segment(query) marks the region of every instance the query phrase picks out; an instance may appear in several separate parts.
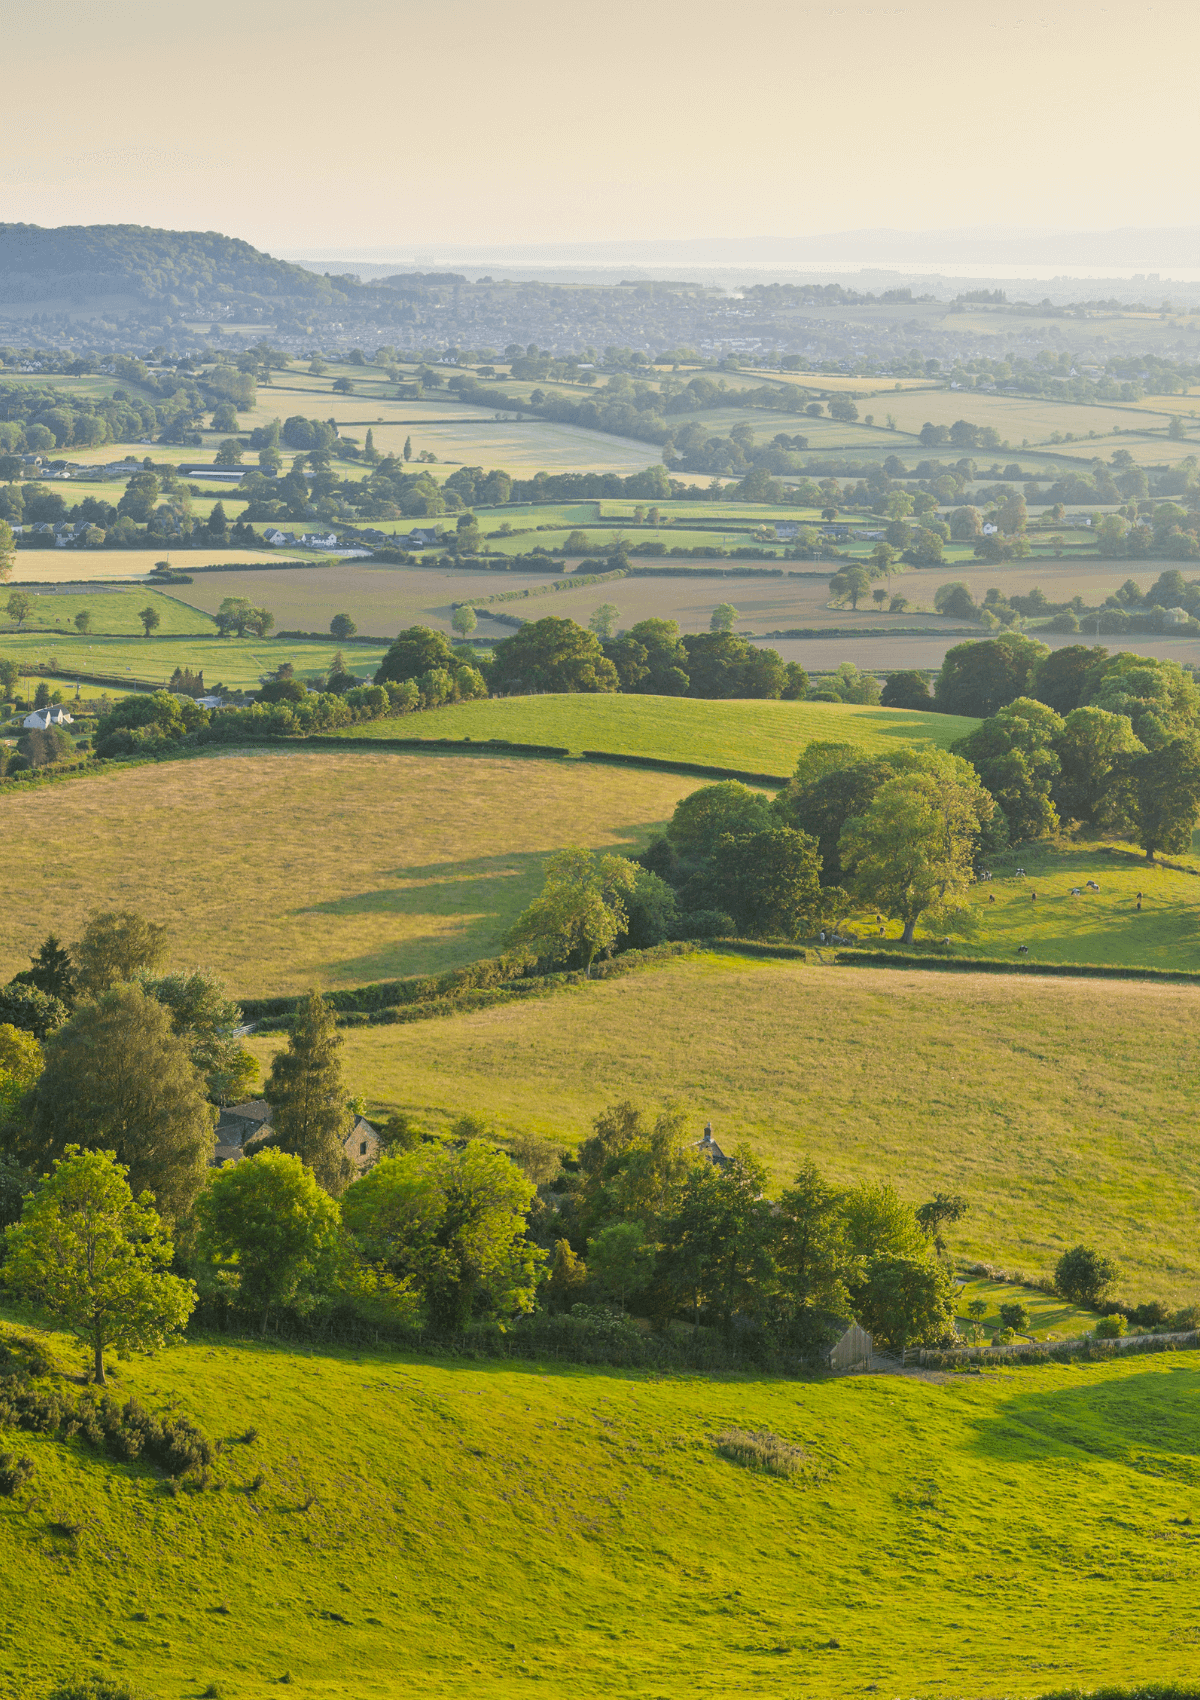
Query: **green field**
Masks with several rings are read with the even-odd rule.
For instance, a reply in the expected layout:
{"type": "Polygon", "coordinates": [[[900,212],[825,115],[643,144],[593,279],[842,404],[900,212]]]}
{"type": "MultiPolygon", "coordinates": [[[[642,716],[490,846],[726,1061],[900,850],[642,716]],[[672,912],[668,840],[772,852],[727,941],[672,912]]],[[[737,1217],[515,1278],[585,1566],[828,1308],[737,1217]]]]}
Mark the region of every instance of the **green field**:
{"type": "Polygon", "coordinates": [[[405,736],[485,739],[494,738],[563,745],[574,751],[591,749],[726,766],[789,776],[801,748],[812,739],[847,743],[864,751],[889,749],[897,742],[928,742],[943,748],[969,731],[976,722],[958,717],[852,705],[761,700],[739,701],[580,694],[496,699],[448,707],[404,717],[403,722],[381,721],[346,730],[352,735],[405,736]]]}
{"type": "Polygon", "coordinates": [[[1016,1302],[1023,1304],[1030,1314],[1030,1323],[1022,1338],[1040,1341],[1074,1339],[1092,1331],[1097,1323],[1095,1314],[1080,1308],[1053,1294],[1047,1294],[1008,1282],[980,1277],[971,1277],[961,1281],[956,1315],[965,1322],[965,1340],[971,1340],[968,1306],[972,1300],[982,1299],[988,1307],[980,1322],[984,1346],[1004,1326],[998,1310],[1001,1305],[1016,1302]]]}
{"type": "MultiPolygon", "coordinates": [[[[33,599],[33,609],[25,623],[25,632],[61,631],[75,639],[74,624],[76,615],[83,611],[91,613],[94,634],[126,636],[135,634],[144,637],[144,630],[139,615],[141,609],[152,605],[160,616],[157,635],[215,634],[211,618],[199,612],[175,595],[145,588],[115,589],[72,586],[62,591],[28,591],[33,599]]],[[[10,631],[18,631],[14,623],[10,631]]]]}
{"type": "MultiPolygon", "coordinates": [[[[298,677],[311,681],[323,678],[340,647],[335,640],[315,641],[220,637],[208,622],[201,620],[200,636],[110,637],[48,632],[0,635],[0,657],[12,658],[22,665],[54,670],[67,682],[78,672],[98,672],[163,686],[177,666],[202,671],[209,687],[219,682],[234,691],[253,691],[285,661],[292,661],[298,677]]],[[[354,646],[345,650],[346,663],[364,679],[373,675],[386,651],[386,644],[354,646]]]]}
{"type": "MultiPolygon", "coordinates": [[[[709,1118],[726,1150],[745,1138],[782,1183],[809,1157],[840,1181],[890,1181],[914,1204],[941,1190],[965,1192],[972,1211],[953,1233],[955,1251],[1033,1274],[1049,1271],[1063,1250],[1085,1239],[1116,1257],[1125,1271],[1121,1294],[1185,1303],[1200,1301],[1200,1251],[1194,1230],[1200,1201],[1200,1160],[1193,1132],[1200,1092],[1193,1064],[1200,989],[1140,983],[1025,979],[756,961],[722,955],[698,955],[628,976],[445,1020],[346,1031],[346,1075],[377,1111],[403,1107],[438,1129],[468,1111],[494,1118],[501,1131],[530,1129],[574,1144],[602,1107],[626,1096],[650,1106],[672,1098],[686,1108],[698,1135],[709,1118]]],[[[282,1042],[266,1033],[249,1041],[264,1064],[282,1042]]]]}
{"type": "Polygon", "coordinates": [[[73,940],[94,908],[129,906],[170,925],[170,959],[178,965],[206,964],[225,976],[237,995],[276,994],[433,972],[495,953],[513,920],[540,888],[543,859],[569,842],[634,851],[664,822],[695,780],[581,764],[287,748],[103,772],[46,789],[10,792],[3,800],[5,853],[13,867],[35,866],[53,846],[54,881],[30,882],[19,905],[10,905],[0,937],[0,977],[20,970],[49,930],[73,940]]]}
{"type": "Polygon", "coordinates": [[[630,1697],[909,1694],[985,1697],[1191,1677],[1200,1552],[1195,1536],[1197,1353],[972,1376],[861,1376],[812,1382],[614,1373],[549,1365],[408,1360],[388,1350],[300,1350],[201,1338],[184,1347],[119,1365],[113,1392],[184,1413],[224,1445],[208,1491],[171,1494],[153,1466],[111,1463],[77,1443],[20,1434],[36,1475],[22,1497],[0,1501],[5,1600],[0,1696],[26,1700],[79,1673],[129,1678],[152,1700],[217,1692],[226,1700],[263,1700],[280,1689],[315,1700],[560,1693],[630,1697]],[[729,1429],[766,1431],[804,1449],[803,1473],[780,1480],[720,1457],[715,1442],[729,1429]]]}

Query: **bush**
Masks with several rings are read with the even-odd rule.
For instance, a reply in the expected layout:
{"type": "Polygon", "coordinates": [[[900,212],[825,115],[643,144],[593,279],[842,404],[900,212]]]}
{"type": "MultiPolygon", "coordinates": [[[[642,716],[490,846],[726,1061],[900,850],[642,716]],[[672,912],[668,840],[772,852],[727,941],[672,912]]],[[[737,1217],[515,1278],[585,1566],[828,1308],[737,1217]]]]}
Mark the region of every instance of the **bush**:
{"type": "Polygon", "coordinates": [[[0,1452],[0,1495],[12,1496],[20,1492],[31,1479],[34,1473],[34,1465],[28,1457],[15,1455],[7,1452],[0,1452]]]}
{"type": "Polygon", "coordinates": [[[1127,1318],[1119,1313],[1101,1318],[1094,1329],[1094,1334],[1097,1339],[1113,1339],[1122,1337],[1127,1333],[1128,1325],[1127,1318]]]}
{"type": "Polygon", "coordinates": [[[1018,1302],[1012,1302],[999,1305],[999,1315],[1004,1326],[1015,1333],[1025,1333],[1028,1329],[1030,1318],[1030,1313],[1024,1305],[1018,1302]]]}
{"type": "Polygon", "coordinates": [[[1066,1252],[1058,1260],[1055,1271],[1055,1281],[1058,1292],[1069,1301],[1088,1308],[1097,1309],[1107,1290],[1115,1283],[1119,1272],[1116,1265],[1093,1248],[1079,1245],[1066,1252]]]}
{"type": "Polygon", "coordinates": [[[720,1456],[732,1462],[779,1477],[791,1477],[803,1469],[806,1456],[802,1448],[786,1442],[767,1431],[744,1431],[732,1429],[717,1437],[714,1448],[720,1456]]]}
{"type": "Polygon", "coordinates": [[[70,1680],[55,1687],[46,1700],[139,1700],[138,1694],[125,1683],[99,1677],[84,1677],[70,1680]]]}

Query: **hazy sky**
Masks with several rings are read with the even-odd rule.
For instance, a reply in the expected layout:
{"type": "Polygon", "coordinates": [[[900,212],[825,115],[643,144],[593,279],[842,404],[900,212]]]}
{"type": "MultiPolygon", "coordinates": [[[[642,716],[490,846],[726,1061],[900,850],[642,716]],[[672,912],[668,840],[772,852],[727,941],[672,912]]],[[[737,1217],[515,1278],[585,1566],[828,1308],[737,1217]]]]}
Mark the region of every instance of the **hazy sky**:
{"type": "Polygon", "coordinates": [[[2,218],[43,224],[113,222],[219,229],[271,249],[720,236],[791,236],[864,227],[1177,225],[1195,223],[1195,73],[1200,23],[1197,0],[1115,6],[1084,0],[812,4],[807,0],[611,0],[599,7],[545,0],[344,0],[209,0],[186,6],[175,0],[77,0],[69,8],[14,7],[6,19],[2,218]]]}

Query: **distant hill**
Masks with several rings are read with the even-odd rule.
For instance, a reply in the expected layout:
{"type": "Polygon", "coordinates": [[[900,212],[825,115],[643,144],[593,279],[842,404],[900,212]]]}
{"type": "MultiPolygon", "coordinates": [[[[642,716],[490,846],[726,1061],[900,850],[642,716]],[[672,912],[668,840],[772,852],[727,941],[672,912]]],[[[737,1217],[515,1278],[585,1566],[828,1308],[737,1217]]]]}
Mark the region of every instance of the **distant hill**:
{"type": "Polygon", "coordinates": [[[240,307],[327,307],[357,286],[348,280],[331,280],[257,250],[248,243],[213,232],[171,231],[133,225],[105,225],[46,228],[24,224],[0,224],[0,303],[12,305],[67,298],[77,305],[115,296],[134,297],[140,304],[191,314],[240,307]]]}

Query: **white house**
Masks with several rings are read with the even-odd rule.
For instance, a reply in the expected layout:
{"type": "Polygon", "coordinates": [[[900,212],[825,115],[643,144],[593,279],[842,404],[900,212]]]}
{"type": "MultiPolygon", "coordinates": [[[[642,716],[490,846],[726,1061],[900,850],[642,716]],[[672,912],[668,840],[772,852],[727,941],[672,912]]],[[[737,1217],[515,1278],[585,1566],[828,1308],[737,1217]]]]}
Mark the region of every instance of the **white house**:
{"type": "Polygon", "coordinates": [[[35,730],[46,730],[50,725],[63,726],[73,724],[73,718],[60,704],[33,711],[25,717],[22,723],[24,729],[35,730]]]}
{"type": "Polygon", "coordinates": [[[224,698],[214,695],[209,695],[195,699],[198,705],[209,710],[220,708],[224,705],[224,698]]]}

